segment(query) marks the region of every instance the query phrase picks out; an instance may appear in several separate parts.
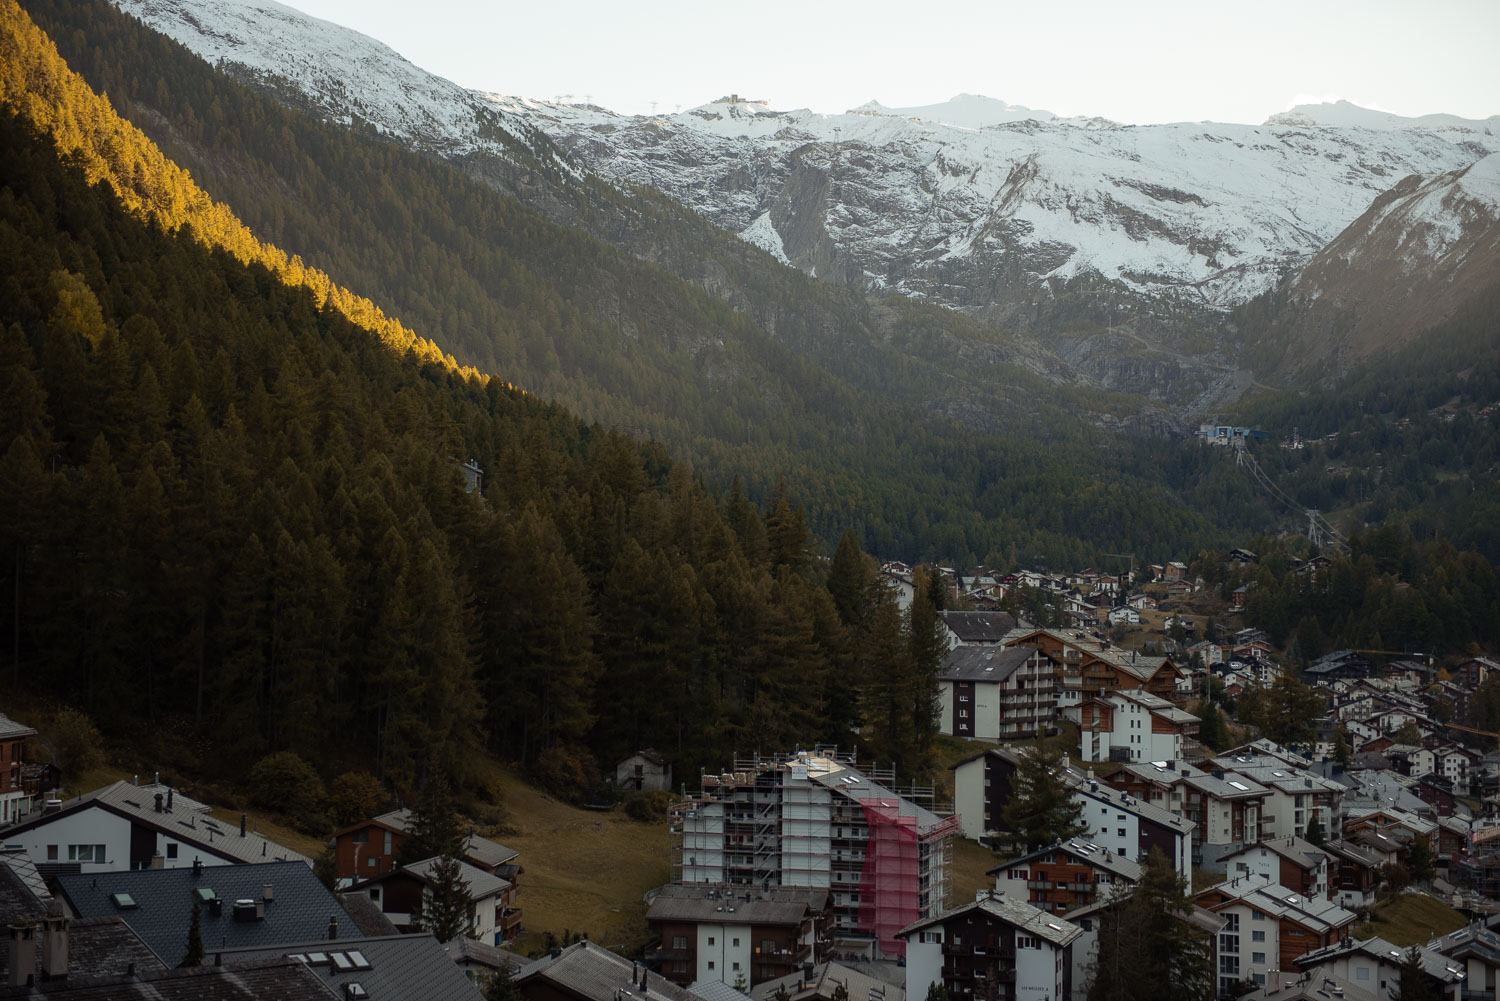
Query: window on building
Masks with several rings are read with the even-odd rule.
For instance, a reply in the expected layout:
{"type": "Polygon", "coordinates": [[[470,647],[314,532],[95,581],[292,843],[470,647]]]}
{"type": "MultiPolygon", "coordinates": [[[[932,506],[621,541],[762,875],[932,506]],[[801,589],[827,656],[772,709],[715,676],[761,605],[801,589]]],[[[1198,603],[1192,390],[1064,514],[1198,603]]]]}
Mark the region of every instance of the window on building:
{"type": "Polygon", "coordinates": [[[1355,979],[1358,981],[1368,981],[1370,978],[1370,969],[1362,966],[1355,969],[1355,979]]]}
{"type": "Polygon", "coordinates": [[[1265,932],[1262,930],[1256,930],[1252,932],[1252,942],[1265,942],[1265,932]]]}
{"type": "Polygon", "coordinates": [[[707,946],[711,947],[715,945],[715,936],[709,936],[707,940],[707,946]]]}
{"type": "Polygon", "coordinates": [[[1219,951],[1221,955],[1237,955],[1239,952],[1239,940],[1237,935],[1221,934],[1219,938],[1219,951]]]}
{"type": "Polygon", "coordinates": [[[673,943],[673,948],[679,950],[685,950],[687,947],[687,940],[685,936],[674,936],[673,943]]]}
{"type": "Polygon", "coordinates": [[[179,846],[177,843],[168,843],[166,847],[166,859],[177,859],[179,846]]]}
{"type": "Polygon", "coordinates": [[[707,962],[707,968],[711,971],[715,969],[715,963],[712,959],[707,962]]]}
{"type": "Polygon", "coordinates": [[[351,843],[356,844],[368,844],[369,828],[363,828],[353,833],[351,837],[351,843]]]}
{"type": "Polygon", "coordinates": [[[370,898],[372,902],[379,903],[381,899],[381,894],[380,887],[372,886],[370,889],[370,898]]]}
{"type": "Polygon", "coordinates": [[[1032,936],[1018,935],[1016,938],[1016,945],[1018,949],[1040,949],[1040,943],[1038,939],[1032,936]]]}
{"type": "Polygon", "coordinates": [[[59,858],[59,846],[54,844],[47,846],[47,861],[57,861],[59,858]]]}
{"type": "Polygon", "coordinates": [[[732,969],[735,971],[739,971],[741,967],[740,962],[736,961],[732,963],[732,969]]]}
{"type": "Polygon", "coordinates": [[[1258,965],[1264,965],[1266,961],[1264,952],[1254,952],[1252,955],[1252,963],[1258,965]]]}
{"type": "Polygon", "coordinates": [[[1238,956],[1234,956],[1220,955],[1220,975],[1236,976],[1239,974],[1240,966],[1240,961],[1238,956]]]}
{"type": "Polygon", "coordinates": [[[736,948],[740,948],[740,939],[736,936],[732,941],[732,947],[736,948]]]}
{"type": "Polygon", "coordinates": [[[1251,914],[1252,920],[1259,921],[1265,920],[1265,914],[1261,912],[1252,910],[1251,914]]]}
{"type": "Polygon", "coordinates": [[[761,942],[761,952],[764,954],[773,954],[776,950],[774,940],[764,939],[761,942]]]}
{"type": "Polygon", "coordinates": [[[388,831],[384,831],[383,850],[384,854],[388,855],[392,854],[392,832],[388,831]]]}
{"type": "Polygon", "coordinates": [[[1123,839],[1126,835],[1126,828],[1117,828],[1117,836],[1123,839]]]}

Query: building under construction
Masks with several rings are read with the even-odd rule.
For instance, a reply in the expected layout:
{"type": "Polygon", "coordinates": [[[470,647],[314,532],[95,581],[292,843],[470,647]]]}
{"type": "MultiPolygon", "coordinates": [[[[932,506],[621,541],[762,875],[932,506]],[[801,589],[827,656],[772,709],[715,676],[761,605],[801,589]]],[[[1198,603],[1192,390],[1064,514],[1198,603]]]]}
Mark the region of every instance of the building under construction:
{"type": "Polygon", "coordinates": [[[935,812],[930,787],[901,795],[881,782],[890,776],[856,769],[855,756],[822,747],[810,752],[735,760],[733,772],[701,775],[699,794],[672,807],[673,879],[683,883],[824,888],[833,894],[834,951],[892,959],[904,956],[905,942],[896,933],[913,922],[941,913],[947,903],[950,836],[958,830],[958,817],[935,812]]]}

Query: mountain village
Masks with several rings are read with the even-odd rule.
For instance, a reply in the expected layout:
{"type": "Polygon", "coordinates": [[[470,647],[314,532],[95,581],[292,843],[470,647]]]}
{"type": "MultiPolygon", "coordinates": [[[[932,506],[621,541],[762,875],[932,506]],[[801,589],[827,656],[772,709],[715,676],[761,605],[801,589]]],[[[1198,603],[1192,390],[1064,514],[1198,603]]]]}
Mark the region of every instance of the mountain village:
{"type": "MultiPolygon", "coordinates": [[[[410,807],[378,814],[331,832],[320,865],[249,826],[225,821],[156,775],[87,790],[64,789],[58,767],[38,760],[35,728],[0,715],[0,906],[10,931],[1,996],[378,998],[396,1001],[473,997],[503,981],[527,1001],[613,1001],[655,995],[675,1001],[902,1001],[943,991],[954,1001],[1084,997],[1099,971],[1101,933],[1154,864],[1180,880],[1192,906],[1174,917],[1209,953],[1218,997],[1394,999],[1404,964],[1415,962],[1443,999],[1494,998],[1500,969],[1500,773],[1488,735],[1448,722],[1500,666],[1486,657],[1338,650],[1306,666],[1314,699],[1306,741],[1286,746],[1262,737],[1216,751],[1203,743],[1201,712],[1251,690],[1272,691],[1287,674],[1260,629],[1226,629],[1196,613],[1205,585],[1181,562],[1134,571],[947,573],[952,609],[939,614],[946,652],[936,686],[941,732],[959,748],[949,786],[900,784],[892,770],[827,745],[746,756],[688,781],[652,749],[619,762],[614,789],[667,795],[671,881],[646,895],[650,947],[626,957],[590,941],[526,940],[526,870],[518,852],[469,830],[455,858],[409,859],[402,848],[423,822],[410,807]],[[1028,761],[1043,755],[1081,825],[1065,838],[1027,845],[1004,819],[1026,790],[1028,761]],[[1376,904],[1405,895],[1439,899],[1464,918],[1407,950],[1367,929],[1376,904]],[[960,840],[994,852],[980,890],[960,900],[953,849],[960,840]],[[1019,592],[1048,593],[1059,624],[1037,627],[999,607],[1019,592]],[[461,916],[444,942],[432,917],[456,885],[461,916]]],[[[880,579],[909,602],[912,568],[887,562],[880,579]]],[[[1236,548],[1225,564],[1254,564],[1256,554],[1236,548]]],[[[1320,573],[1316,557],[1298,573],[1320,573]]]]}
{"type": "Polygon", "coordinates": [[[0,1001],[1500,1001],[1500,659],[1500,310],[1500,118],[1408,117],[1303,95],[1258,124],[1063,117],[970,94],[923,107],[784,110],[735,94],[668,116],[473,90],[414,65],[382,42],[270,0],[0,0],[0,388],[1,538],[8,681],[0,719],[0,1001]]]}

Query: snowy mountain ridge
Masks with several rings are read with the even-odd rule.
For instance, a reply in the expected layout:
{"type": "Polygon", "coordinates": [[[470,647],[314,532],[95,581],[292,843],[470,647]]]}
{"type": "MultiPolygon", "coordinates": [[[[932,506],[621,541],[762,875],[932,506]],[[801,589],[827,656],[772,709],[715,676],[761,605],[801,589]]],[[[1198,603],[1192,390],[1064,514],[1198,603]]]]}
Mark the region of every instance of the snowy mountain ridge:
{"type": "MultiPolygon", "coordinates": [[[[1097,118],[1068,118],[973,94],[922,107],[891,108],[872,101],[838,115],[778,109],[733,95],[673,115],[625,116],[600,108],[469,91],[418,68],[378,41],[269,0],[112,0],[119,8],[225,69],[295,98],[333,121],[361,125],[423,150],[457,159],[485,153],[511,163],[555,144],[582,168],[620,185],[651,185],[781,261],[825,280],[921,298],[1040,333],[1122,322],[1116,304],[1134,304],[1134,339],[1183,363],[1157,319],[1194,311],[1218,312],[1240,304],[1295,274],[1404,177],[1449,175],[1500,150],[1500,116],[1473,121],[1445,115],[1406,119],[1342,102],[1294,107],[1258,125],[1190,123],[1132,126],[1097,118]]],[[[1103,341],[1078,348],[1103,354],[1103,341]]]]}

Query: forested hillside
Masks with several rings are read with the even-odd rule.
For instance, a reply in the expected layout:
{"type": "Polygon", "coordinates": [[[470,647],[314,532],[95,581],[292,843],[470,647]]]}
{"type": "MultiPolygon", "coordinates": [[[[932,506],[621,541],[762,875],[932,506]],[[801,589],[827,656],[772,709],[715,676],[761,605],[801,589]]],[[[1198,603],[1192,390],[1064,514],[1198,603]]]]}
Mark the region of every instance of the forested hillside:
{"type": "Polygon", "coordinates": [[[98,0],[37,0],[26,5],[59,40],[66,57],[262,236],[372,298],[458,358],[633,436],[655,438],[720,487],[739,474],[750,497],[764,501],[784,477],[805,504],[813,530],[828,541],[852,525],[866,548],[889,556],[1006,563],[1039,557],[1063,564],[1126,548],[1161,559],[1223,538],[1209,519],[1189,510],[1158,476],[1160,445],[1116,438],[1093,427],[1095,413],[1133,414],[1143,401],[1054,384],[1034,370],[1052,364],[1009,335],[953,314],[899,300],[877,303],[821,285],[740,244],[654,192],[620,192],[588,180],[567,213],[584,228],[568,228],[437,161],[302,115],[248,90],[98,0]],[[723,299],[646,259],[701,259],[701,284],[724,286],[723,299]]]}
{"type": "Polygon", "coordinates": [[[850,740],[860,722],[866,749],[913,772],[932,727],[922,701],[935,668],[934,603],[924,598],[907,617],[869,589],[871,566],[849,535],[828,571],[813,556],[804,514],[785,491],[759,510],[736,489],[712,495],[662,449],[577,419],[500,381],[462,372],[359,305],[260,244],[75,77],[12,0],[0,0],[0,390],[13,405],[0,412],[1,548],[5,555],[4,631],[14,656],[12,683],[32,695],[74,701],[141,755],[202,776],[236,776],[263,752],[289,749],[327,766],[356,761],[402,789],[433,765],[461,778],[480,747],[520,763],[555,789],[586,787],[599,763],[651,743],[678,756],[682,768],[719,767],[734,749],[850,740]],[[465,492],[458,461],[473,457],[488,473],[483,494],[465,492]]]}
{"type": "Polygon", "coordinates": [[[1450,319],[1429,329],[1418,344],[1362,367],[1337,386],[1309,392],[1268,395],[1249,402],[1235,415],[1236,422],[1277,429],[1279,437],[1298,427],[1306,447],[1293,450],[1270,447],[1258,449],[1259,462],[1293,498],[1351,527],[1392,522],[1407,527],[1417,542],[1441,540],[1459,549],[1475,549],[1489,561],[1500,561],[1500,345],[1500,286],[1499,282],[1466,303],[1450,319]]]}

